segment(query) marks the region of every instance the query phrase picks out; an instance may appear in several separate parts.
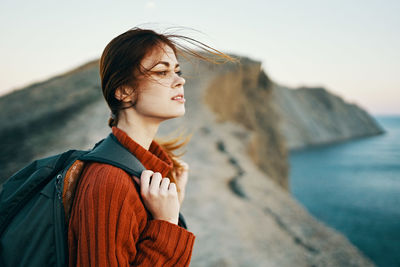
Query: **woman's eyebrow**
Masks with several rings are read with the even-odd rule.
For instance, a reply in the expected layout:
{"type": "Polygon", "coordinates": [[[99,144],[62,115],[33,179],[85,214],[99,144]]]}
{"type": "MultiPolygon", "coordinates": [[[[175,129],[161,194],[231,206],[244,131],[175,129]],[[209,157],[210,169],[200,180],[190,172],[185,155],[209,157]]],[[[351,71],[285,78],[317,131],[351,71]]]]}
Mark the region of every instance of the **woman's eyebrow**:
{"type": "MultiPolygon", "coordinates": [[[[158,65],[158,64],[162,64],[168,67],[170,66],[169,62],[163,61],[158,62],[155,66],[154,64],[154,67],[158,65]]],[[[175,66],[175,68],[179,67],[180,65],[177,63],[175,66]]]]}

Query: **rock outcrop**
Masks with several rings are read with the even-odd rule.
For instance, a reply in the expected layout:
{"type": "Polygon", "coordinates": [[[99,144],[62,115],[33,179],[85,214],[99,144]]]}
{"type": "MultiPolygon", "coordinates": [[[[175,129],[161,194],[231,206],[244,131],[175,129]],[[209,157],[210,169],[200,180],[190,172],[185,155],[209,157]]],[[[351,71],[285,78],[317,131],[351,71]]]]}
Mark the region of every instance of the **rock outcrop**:
{"type": "MultiPolygon", "coordinates": [[[[185,149],[184,160],[190,164],[190,176],[184,203],[181,210],[185,217],[190,231],[195,232],[196,240],[190,266],[373,266],[372,262],[367,258],[342,235],[313,218],[305,209],[290,196],[287,189],[287,176],[288,172],[286,134],[281,132],[282,126],[279,111],[273,104],[276,98],[274,84],[260,68],[260,63],[243,57],[240,64],[213,65],[195,60],[191,63],[180,60],[187,82],[185,86],[186,110],[185,116],[165,122],[160,126],[159,135],[163,136],[182,128],[194,133],[192,140],[185,149]]],[[[35,158],[46,156],[72,148],[87,149],[111,131],[107,125],[109,111],[101,95],[98,74],[98,61],[93,61],[78,69],[0,98],[0,118],[2,122],[0,133],[3,148],[0,154],[3,180],[14,171],[35,158]]]]}
{"type": "Polygon", "coordinates": [[[289,149],[297,149],[312,145],[317,145],[338,142],[356,138],[381,134],[383,130],[373,118],[365,111],[355,104],[346,103],[343,99],[329,92],[323,88],[306,88],[290,89],[281,85],[273,84],[273,91],[275,108],[281,116],[281,131],[284,135],[289,149]]]}
{"type": "Polygon", "coordinates": [[[216,115],[218,122],[231,121],[240,124],[254,134],[244,152],[252,158],[254,163],[258,166],[276,182],[284,188],[288,189],[288,170],[287,151],[284,137],[279,130],[279,125],[280,117],[273,105],[273,83],[261,69],[261,63],[244,58],[241,58],[241,64],[222,68],[215,67],[214,74],[217,74],[208,86],[205,95],[205,102],[216,115]]]}

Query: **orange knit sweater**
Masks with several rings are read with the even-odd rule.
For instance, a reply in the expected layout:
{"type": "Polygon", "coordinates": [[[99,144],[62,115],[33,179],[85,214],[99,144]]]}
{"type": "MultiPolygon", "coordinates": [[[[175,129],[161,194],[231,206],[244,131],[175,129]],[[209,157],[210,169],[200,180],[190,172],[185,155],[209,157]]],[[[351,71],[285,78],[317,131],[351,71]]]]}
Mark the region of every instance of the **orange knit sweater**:
{"type": "MultiPolygon", "coordinates": [[[[68,232],[69,254],[69,266],[189,266],[193,247],[195,239],[195,235],[182,227],[164,220],[155,220],[145,208],[140,195],[140,188],[127,173],[116,167],[106,164],[94,162],[88,164],[83,171],[73,205],[68,232]]],[[[163,178],[172,167],[172,162],[164,150],[153,140],[148,151],[138,144],[120,129],[113,127],[112,132],[123,146],[124,146],[139,159],[146,169],[161,173],[163,178]]]]}

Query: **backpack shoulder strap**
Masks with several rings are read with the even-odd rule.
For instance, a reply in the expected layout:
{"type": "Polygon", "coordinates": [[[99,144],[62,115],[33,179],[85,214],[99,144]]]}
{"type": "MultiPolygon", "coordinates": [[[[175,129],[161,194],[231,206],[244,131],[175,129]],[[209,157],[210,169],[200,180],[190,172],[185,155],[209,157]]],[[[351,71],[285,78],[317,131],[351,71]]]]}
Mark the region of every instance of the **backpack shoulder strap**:
{"type": "Polygon", "coordinates": [[[142,171],[146,169],[138,159],[120,143],[114,135],[110,133],[107,137],[95,145],[92,151],[80,157],[80,160],[87,161],[92,161],[104,163],[112,165],[118,167],[122,169],[131,175],[135,175],[136,177],[140,178],[142,171]]]}
{"type": "MultiPolygon", "coordinates": [[[[122,169],[131,175],[134,175],[140,179],[142,171],[146,169],[138,159],[120,143],[114,135],[111,132],[107,137],[96,144],[92,151],[80,157],[80,160],[87,161],[92,161],[104,163],[109,164],[122,169]]],[[[179,220],[178,224],[186,229],[187,229],[187,225],[183,215],[179,212],[179,220]]]]}

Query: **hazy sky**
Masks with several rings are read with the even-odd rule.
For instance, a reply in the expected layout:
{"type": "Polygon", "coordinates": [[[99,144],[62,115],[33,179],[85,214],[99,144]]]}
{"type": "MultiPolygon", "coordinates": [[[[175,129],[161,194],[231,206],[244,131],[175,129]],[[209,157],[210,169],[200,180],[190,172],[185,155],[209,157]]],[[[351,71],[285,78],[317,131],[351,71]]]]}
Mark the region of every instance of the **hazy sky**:
{"type": "Polygon", "coordinates": [[[204,34],[188,31],[182,32],[223,51],[246,56],[262,62],[263,68],[274,81],[291,87],[306,86],[323,86],[348,101],[359,105],[374,114],[400,114],[400,0],[351,0],[251,1],[227,1],[223,0],[181,1],[173,0],[161,1],[42,1],[0,0],[0,94],[15,88],[23,87],[35,81],[40,81],[78,66],[83,63],[99,57],[107,43],[114,37],[135,26],[146,23],[156,23],[161,29],[171,26],[183,26],[193,28],[204,34]]]}

